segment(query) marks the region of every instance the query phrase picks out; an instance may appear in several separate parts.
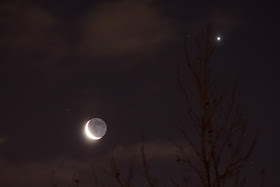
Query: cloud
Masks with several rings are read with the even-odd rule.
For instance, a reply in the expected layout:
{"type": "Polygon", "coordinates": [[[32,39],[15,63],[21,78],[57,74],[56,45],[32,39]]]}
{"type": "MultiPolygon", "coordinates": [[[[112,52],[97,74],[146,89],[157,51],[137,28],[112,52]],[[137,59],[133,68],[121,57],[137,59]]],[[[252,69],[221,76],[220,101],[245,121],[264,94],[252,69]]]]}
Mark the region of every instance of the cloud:
{"type": "Polygon", "coordinates": [[[205,20],[209,23],[212,23],[216,30],[219,30],[223,32],[230,32],[239,28],[243,25],[249,21],[245,19],[244,18],[244,10],[240,8],[239,9],[235,8],[228,10],[227,11],[221,8],[218,8],[213,10],[209,13],[209,17],[205,20]]]}
{"type": "Polygon", "coordinates": [[[0,137],[0,145],[5,143],[9,140],[8,139],[7,137],[0,137]]]}
{"type": "Polygon", "coordinates": [[[85,17],[83,24],[83,40],[81,46],[82,51],[86,54],[95,56],[123,54],[133,52],[140,50],[148,51],[171,40],[173,36],[173,32],[170,26],[170,20],[163,16],[158,9],[150,6],[148,2],[128,1],[119,1],[121,2],[105,3],[100,5],[90,11],[85,17]]]}
{"type": "Polygon", "coordinates": [[[0,48],[5,54],[5,62],[8,67],[13,68],[15,64],[34,65],[41,67],[53,67],[59,63],[66,61],[73,56],[83,57],[79,60],[92,60],[92,57],[101,57],[108,56],[112,58],[124,55],[137,53],[146,54],[154,53],[166,44],[174,39],[174,32],[171,19],[161,13],[162,9],[151,6],[151,1],[122,1],[98,4],[91,8],[83,16],[77,15],[74,19],[66,20],[61,18],[50,11],[42,8],[35,4],[19,2],[13,3],[1,3],[0,12],[1,13],[0,24],[3,28],[1,31],[0,42],[0,48]]]}
{"type": "Polygon", "coordinates": [[[2,3],[0,10],[1,15],[0,24],[2,28],[0,39],[0,48],[4,51],[7,56],[7,60],[12,67],[15,62],[24,64],[26,63],[18,58],[25,57],[24,60],[28,61],[28,64],[40,64],[57,62],[62,57],[66,55],[69,50],[69,47],[62,33],[64,29],[63,27],[65,24],[49,12],[43,9],[38,6],[26,3],[27,4],[16,2],[18,3],[2,3]]]}
{"type": "MultiPolygon", "coordinates": [[[[43,186],[49,186],[54,179],[59,186],[70,185],[75,177],[79,178],[84,184],[89,184],[93,181],[92,171],[102,171],[107,170],[110,165],[110,161],[112,156],[112,152],[103,152],[105,153],[96,155],[91,159],[77,159],[67,156],[61,156],[54,159],[42,160],[20,163],[14,163],[0,157],[0,177],[1,185],[9,187],[10,186],[27,186],[32,187],[43,186]]],[[[169,161],[173,162],[176,158],[176,149],[170,142],[154,141],[148,141],[143,144],[144,145],[146,157],[148,161],[159,161],[160,163],[169,161]]],[[[125,170],[129,160],[134,154],[138,159],[138,164],[142,165],[140,160],[141,156],[140,148],[142,144],[138,143],[127,146],[119,145],[114,149],[114,155],[118,163],[118,167],[125,170]]],[[[98,172],[98,177],[106,178],[103,172],[98,172]]]]}
{"type": "Polygon", "coordinates": [[[89,171],[89,164],[84,161],[75,160],[70,158],[64,158],[62,157],[57,159],[51,160],[46,160],[34,162],[26,163],[12,163],[0,157],[0,166],[1,164],[0,173],[0,177],[1,185],[6,186],[28,186],[32,187],[39,186],[50,186],[51,182],[52,182],[52,178],[55,179],[58,184],[63,185],[70,185],[74,174],[78,172],[89,171]]]}
{"type": "MultiPolygon", "coordinates": [[[[143,143],[144,149],[147,159],[160,160],[166,160],[175,159],[176,157],[177,151],[176,147],[169,142],[155,141],[148,141],[150,142],[145,142],[143,143]]],[[[133,155],[140,157],[141,157],[141,149],[142,143],[138,143],[140,144],[134,144],[129,146],[125,146],[119,145],[115,147],[113,154],[117,156],[116,157],[120,159],[126,159],[132,156],[133,155]]]]}
{"type": "Polygon", "coordinates": [[[5,4],[1,6],[0,12],[4,15],[1,20],[1,25],[4,26],[4,34],[1,38],[2,43],[4,43],[6,47],[14,49],[20,51],[25,51],[29,49],[29,47],[33,45],[32,50],[38,50],[45,46],[44,44],[50,43],[48,42],[49,36],[56,25],[56,21],[54,17],[47,12],[37,7],[18,4],[5,4]]]}
{"type": "MultiPolygon", "coordinates": [[[[64,156],[55,159],[49,160],[43,160],[21,163],[14,163],[0,157],[0,177],[1,185],[9,187],[10,186],[24,186],[35,187],[40,186],[42,187],[51,185],[52,181],[56,181],[59,186],[71,185],[73,181],[73,177],[77,177],[85,184],[89,184],[91,179],[90,178],[93,167],[95,171],[102,171],[107,168],[112,155],[111,151],[94,157],[94,160],[86,160],[74,159],[70,157],[64,156]]],[[[175,152],[174,147],[170,144],[166,142],[162,143],[158,141],[151,142],[146,142],[144,143],[147,159],[153,159],[163,161],[167,159],[173,159],[175,152]]],[[[134,154],[140,157],[140,148],[141,144],[134,144],[129,146],[122,146],[120,145],[115,148],[114,154],[117,160],[126,165],[127,160],[134,154]]],[[[106,177],[102,172],[97,175],[102,178],[106,177]]],[[[122,164],[120,167],[123,168],[122,164]]]]}

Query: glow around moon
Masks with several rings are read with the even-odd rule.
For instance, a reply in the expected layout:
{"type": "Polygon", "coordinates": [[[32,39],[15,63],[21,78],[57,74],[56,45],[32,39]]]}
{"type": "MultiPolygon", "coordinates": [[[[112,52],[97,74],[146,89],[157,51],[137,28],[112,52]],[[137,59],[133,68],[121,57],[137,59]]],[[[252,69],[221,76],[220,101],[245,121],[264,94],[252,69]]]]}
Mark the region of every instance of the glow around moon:
{"type": "Polygon", "coordinates": [[[98,140],[102,138],[105,134],[107,130],[107,127],[105,123],[102,119],[97,118],[93,118],[86,123],[85,128],[85,132],[88,137],[89,138],[94,140],[98,140]]]}

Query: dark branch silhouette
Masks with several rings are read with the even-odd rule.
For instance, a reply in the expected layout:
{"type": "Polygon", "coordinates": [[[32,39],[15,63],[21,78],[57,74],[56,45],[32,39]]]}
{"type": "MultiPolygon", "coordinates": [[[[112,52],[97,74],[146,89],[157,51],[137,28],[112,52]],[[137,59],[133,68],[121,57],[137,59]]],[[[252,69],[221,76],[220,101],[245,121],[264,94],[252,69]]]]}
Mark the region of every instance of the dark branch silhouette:
{"type": "Polygon", "coordinates": [[[189,37],[185,39],[185,52],[186,62],[182,69],[178,64],[178,82],[184,97],[189,117],[195,130],[196,136],[200,139],[195,141],[194,136],[190,136],[183,127],[178,129],[193,151],[194,155],[187,152],[185,147],[175,143],[175,145],[178,149],[179,153],[178,161],[190,167],[198,175],[201,185],[207,187],[220,187],[232,184],[235,186],[245,186],[246,178],[241,176],[241,169],[247,161],[255,147],[256,141],[255,137],[247,148],[242,146],[246,143],[245,134],[247,127],[247,120],[242,113],[241,108],[238,102],[238,81],[234,82],[230,90],[219,88],[211,73],[210,62],[217,46],[211,38],[212,37],[211,28],[208,27],[204,37],[189,37]],[[183,78],[186,72],[189,72],[193,85],[186,85],[183,78]]]}
{"type": "Polygon", "coordinates": [[[129,168],[128,175],[125,177],[122,175],[119,167],[117,164],[117,163],[116,159],[114,155],[112,155],[111,162],[111,164],[110,171],[105,170],[105,174],[106,173],[110,176],[115,179],[119,186],[124,187],[132,187],[133,185],[133,180],[135,173],[135,166],[134,168],[135,162],[135,156],[132,156],[130,159],[129,164],[129,168]]]}

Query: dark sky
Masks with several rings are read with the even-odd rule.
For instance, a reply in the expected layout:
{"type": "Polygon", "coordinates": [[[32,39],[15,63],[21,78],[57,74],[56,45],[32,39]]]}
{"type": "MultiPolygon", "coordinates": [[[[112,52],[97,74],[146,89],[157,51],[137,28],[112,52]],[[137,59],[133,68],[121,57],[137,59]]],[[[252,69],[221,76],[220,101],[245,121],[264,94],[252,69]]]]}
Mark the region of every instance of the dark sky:
{"type": "MultiPolygon", "coordinates": [[[[175,128],[184,118],[184,101],[176,80],[176,63],[184,63],[183,42],[185,34],[195,34],[201,32],[206,23],[213,23],[215,35],[220,35],[222,39],[216,53],[217,69],[221,76],[235,77],[241,74],[241,84],[244,108],[249,118],[249,137],[255,133],[259,135],[258,144],[250,162],[247,174],[251,180],[252,186],[258,183],[256,180],[262,167],[266,168],[266,186],[280,186],[278,176],[280,165],[279,137],[280,125],[279,113],[280,99],[279,16],[279,7],[274,3],[235,1],[223,3],[216,1],[159,1],[155,0],[115,1],[84,1],[13,1],[0,2],[0,47],[1,51],[0,72],[1,97],[0,156],[0,184],[7,186],[50,186],[52,169],[56,170],[61,184],[70,184],[73,173],[79,173],[81,180],[88,181],[89,163],[93,163],[97,169],[105,167],[114,147],[121,159],[126,160],[139,145],[140,137],[144,134],[148,154],[157,161],[164,163],[172,162],[169,157],[174,152],[167,138],[180,138],[175,128]],[[84,134],[83,129],[86,121],[94,117],[102,118],[108,126],[107,134],[98,142],[88,141],[84,134]]],[[[81,182],[81,186],[89,186],[87,182],[81,182]]],[[[155,163],[155,167],[161,168],[161,164],[155,163]]]]}

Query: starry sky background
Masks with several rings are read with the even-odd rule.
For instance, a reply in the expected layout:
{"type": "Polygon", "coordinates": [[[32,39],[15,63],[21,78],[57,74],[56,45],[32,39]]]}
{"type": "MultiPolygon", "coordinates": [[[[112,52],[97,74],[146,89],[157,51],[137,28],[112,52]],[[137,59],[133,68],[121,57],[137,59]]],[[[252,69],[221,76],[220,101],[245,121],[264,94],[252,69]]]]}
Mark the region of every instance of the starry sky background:
{"type": "MultiPolygon", "coordinates": [[[[1,55],[0,68],[1,101],[0,150],[0,182],[5,186],[50,186],[51,170],[55,169],[62,183],[69,184],[74,172],[81,172],[81,186],[87,186],[89,163],[94,163],[97,170],[106,164],[114,147],[120,159],[126,160],[139,146],[140,137],[144,134],[147,153],[155,162],[154,168],[162,170],[160,163],[172,163],[171,156],[174,151],[167,138],[179,138],[176,127],[184,117],[184,101],[176,80],[176,63],[184,63],[183,40],[186,34],[198,34],[206,23],[213,23],[215,33],[222,37],[215,59],[220,77],[235,77],[241,74],[242,104],[249,117],[249,138],[256,133],[259,137],[256,149],[245,172],[251,180],[249,184],[253,186],[259,182],[255,180],[262,167],[266,168],[266,186],[279,186],[277,178],[280,166],[279,131],[280,82],[279,33],[279,9],[277,5],[269,2],[242,2],[232,1],[224,3],[217,1],[159,1],[155,0],[115,1],[51,1],[2,1],[0,5],[0,51],[1,55]],[[98,142],[92,143],[85,138],[83,131],[84,124],[93,117],[100,117],[107,123],[108,131],[104,138],[98,142]]],[[[160,175],[168,174],[156,172],[160,175]]]]}

